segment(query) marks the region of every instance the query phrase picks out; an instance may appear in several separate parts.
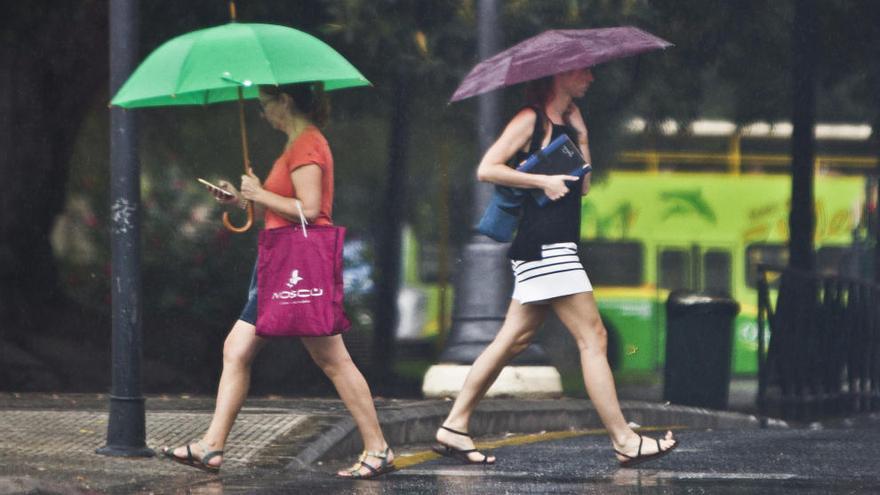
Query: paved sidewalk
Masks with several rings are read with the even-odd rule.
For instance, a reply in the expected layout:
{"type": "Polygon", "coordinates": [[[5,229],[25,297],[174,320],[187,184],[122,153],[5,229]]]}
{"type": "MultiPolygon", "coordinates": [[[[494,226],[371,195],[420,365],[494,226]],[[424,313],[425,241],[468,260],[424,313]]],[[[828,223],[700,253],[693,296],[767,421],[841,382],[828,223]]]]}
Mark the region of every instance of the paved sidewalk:
{"type": "MultiPolygon", "coordinates": [[[[214,477],[158,458],[138,459],[111,458],[94,454],[95,449],[103,446],[106,434],[108,397],[100,395],[0,394],[0,493],[112,493],[189,491],[214,477]]],[[[325,469],[328,461],[354,458],[361,447],[354,423],[339,400],[304,398],[255,398],[248,401],[232,431],[223,468],[223,478],[261,479],[260,473],[277,473],[292,468],[325,469]]],[[[600,428],[598,417],[588,401],[571,399],[551,400],[484,400],[473,419],[472,432],[489,437],[507,434],[600,428]]],[[[208,426],[213,408],[213,397],[161,396],[147,398],[147,445],[157,451],[164,445],[179,445],[197,437],[208,426]]],[[[377,404],[384,431],[391,444],[401,452],[409,445],[428,443],[451,405],[451,401],[400,400],[378,399],[377,404]]],[[[642,425],[664,425],[703,429],[756,429],[760,425],[754,416],[643,402],[623,402],[627,419],[642,425]]]]}

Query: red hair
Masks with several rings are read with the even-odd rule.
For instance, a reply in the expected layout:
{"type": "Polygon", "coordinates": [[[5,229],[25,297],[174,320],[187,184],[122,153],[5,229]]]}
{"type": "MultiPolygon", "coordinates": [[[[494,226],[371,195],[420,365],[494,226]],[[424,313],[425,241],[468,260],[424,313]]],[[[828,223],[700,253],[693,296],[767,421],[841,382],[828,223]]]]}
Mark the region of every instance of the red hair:
{"type": "Polygon", "coordinates": [[[547,103],[552,96],[553,90],[553,76],[546,76],[546,77],[528,82],[525,87],[525,98],[527,105],[542,107],[547,103]]]}

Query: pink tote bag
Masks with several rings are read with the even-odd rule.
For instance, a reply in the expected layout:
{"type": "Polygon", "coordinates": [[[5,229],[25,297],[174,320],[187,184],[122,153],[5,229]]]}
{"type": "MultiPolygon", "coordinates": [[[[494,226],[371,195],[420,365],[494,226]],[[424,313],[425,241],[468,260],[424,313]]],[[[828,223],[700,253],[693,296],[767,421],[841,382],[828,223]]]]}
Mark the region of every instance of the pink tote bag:
{"type": "Polygon", "coordinates": [[[257,287],[258,291],[256,333],[263,337],[309,337],[335,335],[348,330],[351,324],[344,310],[343,269],[343,249],[345,228],[337,226],[309,226],[303,225],[264,230],[259,234],[259,254],[257,268],[257,287]]]}

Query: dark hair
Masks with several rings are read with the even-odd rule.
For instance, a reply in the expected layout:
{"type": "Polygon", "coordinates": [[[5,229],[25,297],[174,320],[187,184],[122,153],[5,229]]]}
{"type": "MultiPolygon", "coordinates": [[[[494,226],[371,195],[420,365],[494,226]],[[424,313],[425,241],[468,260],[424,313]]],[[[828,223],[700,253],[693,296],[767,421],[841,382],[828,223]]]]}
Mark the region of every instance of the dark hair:
{"type": "Polygon", "coordinates": [[[321,127],[325,126],[329,119],[330,109],[329,98],[326,96],[322,82],[313,82],[309,83],[302,83],[288,84],[276,86],[267,85],[260,88],[267,95],[274,97],[278,97],[282,94],[286,94],[293,99],[298,110],[307,115],[314,125],[321,127]]]}
{"type": "Polygon", "coordinates": [[[534,106],[543,107],[551,97],[553,89],[553,76],[549,76],[528,82],[525,87],[525,99],[527,105],[534,106]]]}

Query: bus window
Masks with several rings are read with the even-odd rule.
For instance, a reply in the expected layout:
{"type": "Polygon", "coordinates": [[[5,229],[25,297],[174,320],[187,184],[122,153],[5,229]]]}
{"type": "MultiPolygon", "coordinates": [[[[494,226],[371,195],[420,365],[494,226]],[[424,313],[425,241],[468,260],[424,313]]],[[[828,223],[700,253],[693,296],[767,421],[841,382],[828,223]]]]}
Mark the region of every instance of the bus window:
{"type": "Polygon", "coordinates": [[[702,286],[705,290],[725,293],[730,294],[731,290],[731,256],[729,252],[720,250],[709,250],[704,254],[703,259],[704,268],[703,271],[703,281],[702,286]]]}
{"type": "Polygon", "coordinates": [[[692,288],[690,282],[691,278],[690,273],[691,264],[690,259],[690,251],[682,249],[663,249],[660,254],[659,259],[659,287],[663,289],[667,289],[671,290],[692,288]]]}
{"type": "MultiPolygon", "coordinates": [[[[787,266],[788,262],[788,246],[780,244],[754,244],[747,246],[745,254],[746,258],[746,282],[749,287],[753,288],[757,288],[758,274],[757,266],[760,264],[767,264],[777,266],[787,266]]],[[[775,277],[769,278],[772,287],[776,287],[778,283],[775,277]]]]}
{"type": "Polygon", "coordinates": [[[640,242],[628,241],[608,241],[597,240],[593,241],[582,241],[581,246],[581,260],[593,284],[599,286],[640,286],[643,282],[643,267],[644,259],[643,246],[640,242]]]}

